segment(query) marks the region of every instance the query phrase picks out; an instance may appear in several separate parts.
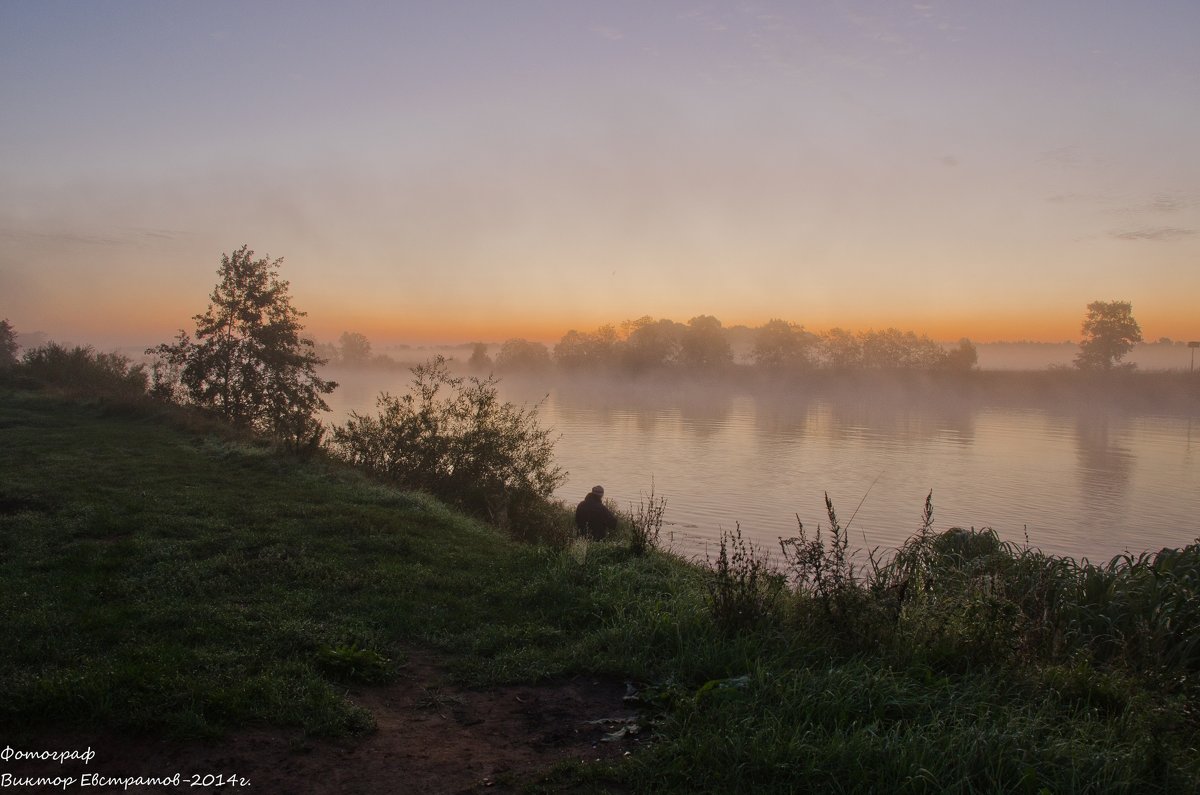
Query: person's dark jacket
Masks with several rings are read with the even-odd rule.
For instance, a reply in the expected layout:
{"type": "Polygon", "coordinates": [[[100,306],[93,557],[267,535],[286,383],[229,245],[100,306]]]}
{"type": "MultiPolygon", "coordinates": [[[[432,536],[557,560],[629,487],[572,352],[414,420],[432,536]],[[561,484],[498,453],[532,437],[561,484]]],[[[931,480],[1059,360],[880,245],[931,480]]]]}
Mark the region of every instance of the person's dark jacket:
{"type": "Polygon", "coordinates": [[[617,528],[617,518],[603,503],[599,495],[589,492],[576,508],[575,523],[578,530],[583,534],[595,540],[600,540],[617,528]]]}

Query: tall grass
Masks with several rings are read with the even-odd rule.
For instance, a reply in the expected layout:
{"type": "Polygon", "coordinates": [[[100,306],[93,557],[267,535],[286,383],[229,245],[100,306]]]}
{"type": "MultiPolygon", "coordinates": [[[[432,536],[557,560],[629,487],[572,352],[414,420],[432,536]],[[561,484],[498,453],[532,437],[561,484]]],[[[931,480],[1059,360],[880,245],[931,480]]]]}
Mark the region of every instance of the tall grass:
{"type": "Polygon", "coordinates": [[[656,496],[652,482],[649,494],[642,497],[636,507],[631,504],[627,520],[630,550],[636,555],[643,555],[652,550],[662,549],[661,533],[666,509],[666,498],[661,496],[656,496]]]}
{"type": "Polygon", "coordinates": [[[736,524],[733,532],[721,530],[717,558],[709,561],[711,571],[706,581],[711,615],[716,623],[724,629],[735,632],[755,629],[778,617],[780,597],[784,587],[784,579],[771,565],[768,556],[742,537],[740,524],[736,524]]]}
{"type": "Polygon", "coordinates": [[[1002,542],[993,531],[957,528],[933,532],[932,494],[927,498],[921,528],[886,560],[875,551],[852,553],[827,495],[829,530],[809,536],[801,525],[798,537],[780,540],[795,613],[810,631],[816,627],[831,637],[860,649],[887,647],[894,653],[952,666],[994,665],[1018,660],[1065,664],[1085,659],[1091,663],[1112,666],[1168,682],[1200,672],[1200,543],[1136,556],[1122,555],[1100,564],[1049,555],[1028,546],[1002,542]]]}

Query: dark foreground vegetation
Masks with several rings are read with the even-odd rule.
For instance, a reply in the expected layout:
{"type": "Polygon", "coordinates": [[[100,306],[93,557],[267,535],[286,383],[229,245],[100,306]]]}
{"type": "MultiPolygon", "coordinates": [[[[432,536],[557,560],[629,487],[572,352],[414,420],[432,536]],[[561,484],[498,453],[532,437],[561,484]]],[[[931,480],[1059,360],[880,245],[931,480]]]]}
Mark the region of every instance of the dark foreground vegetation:
{"type": "Polygon", "coordinates": [[[302,456],[263,437],[176,407],[111,397],[74,398],[12,385],[0,388],[0,634],[0,725],[17,734],[91,727],[188,739],[263,724],[324,736],[370,732],[373,718],[344,697],[347,682],[384,684],[396,678],[410,650],[435,649],[468,684],[536,681],[585,671],[635,682],[644,712],[642,750],[612,765],[558,766],[531,787],[642,791],[1111,792],[1194,792],[1200,789],[1200,755],[1195,746],[1200,665],[1200,547],[1089,566],[1001,544],[989,532],[935,531],[932,515],[897,554],[855,559],[830,505],[829,525],[785,541],[772,568],[735,533],[727,536],[711,571],[686,564],[657,547],[662,501],[634,507],[621,538],[593,545],[521,542],[428,496],[384,484],[320,451],[302,456]]]}

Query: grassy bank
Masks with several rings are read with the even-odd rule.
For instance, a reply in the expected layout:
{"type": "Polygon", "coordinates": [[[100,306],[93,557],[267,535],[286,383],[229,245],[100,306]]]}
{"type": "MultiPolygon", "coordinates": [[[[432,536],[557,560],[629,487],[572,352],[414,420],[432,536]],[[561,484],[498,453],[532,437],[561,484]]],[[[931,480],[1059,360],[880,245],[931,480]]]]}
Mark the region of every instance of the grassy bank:
{"type": "Polygon", "coordinates": [[[987,637],[959,636],[998,602],[946,603],[946,622],[867,643],[837,621],[819,622],[795,600],[781,597],[760,614],[717,620],[712,576],[655,551],[639,557],[618,543],[559,549],[521,544],[424,496],[386,488],[319,455],[303,459],[278,454],[263,443],[156,408],[60,400],[29,391],[0,391],[0,629],[0,724],[15,732],[88,725],[190,738],[259,723],[333,735],[370,731],[371,718],[344,698],[345,683],[393,680],[410,649],[436,649],[464,681],[480,684],[538,680],[579,672],[607,673],[638,683],[655,740],[616,767],[559,769],[545,786],[623,787],[637,791],[1013,791],[1194,792],[1200,790],[1195,674],[1188,664],[1160,670],[1082,645],[1044,653],[987,637]]]}

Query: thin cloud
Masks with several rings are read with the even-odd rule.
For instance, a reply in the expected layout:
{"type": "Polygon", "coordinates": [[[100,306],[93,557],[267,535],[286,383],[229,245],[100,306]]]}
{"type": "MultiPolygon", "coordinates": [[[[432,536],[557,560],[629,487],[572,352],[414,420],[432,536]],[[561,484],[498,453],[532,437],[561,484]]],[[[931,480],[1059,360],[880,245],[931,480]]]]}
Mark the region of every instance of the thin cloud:
{"type": "Polygon", "coordinates": [[[189,237],[191,233],[182,230],[153,228],[131,227],[123,230],[133,237],[154,240],[174,240],[189,237]]]}
{"type": "Polygon", "coordinates": [[[1198,230],[1172,227],[1160,227],[1156,228],[1147,228],[1125,231],[1115,231],[1110,234],[1114,237],[1123,240],[1138,241],[1145,240],[1163,242],[1167,242],[1196,235],[1198,230]]]}
{"type": "Polygon", "coordinates": [[[593,33],[605,39],[612,41],[619,41],[624,39],[624,33],[619,29],[614,27],[603,25],[592,25],[590,29],[593,33]]]}
{"type": "Polygon", "coordinates": [[[682,13],[677,16],[678,19],[690,21],[712,32],[723,32],[728,30],[728,25],[721,19],[717,16],[702,9],[695,9],[682,13]]]}
{"type": "Polygon", "coordinates": [[[125,241],[111,235],[79,233],[71,232],[46,232],[24,229],[0,228],[0,239],[5,239],[19,241],[34,241],[55,243],[97,245],[118,245],[125,241]]]}
{"type": "Polygon", "coordinates": [[[1165,193],[1158,193],[1143,199],[1139,199],[1132,203],[1125,203],[1121,206],[1113,208],[1112,213],[1145,221],[1147,216],[1164,215],[1169,215],[1185,211],[1198,203],[1195,198],[1177,194],[1165,193]]]}
{"type": "Polygon", "coordinates": [[[1042,152],[1037,158],[1038,162],[1051,163],[1066,167],[1072,167],[1080,165],[1083,161],[1082,157],[1077,146],[1073,145],[1067,145],[1042,152]]]}
{"type": "Polygon", "coordinates": [[[1150,199],[1145,209],[1153,212],[1168,213],[1176,212],[1185,209],[1192,203],[1183,197],[1167,194],[1158,194],[1150,199]]]}
{"type": "Polygon", "coordinates": [[[0,240],[79,245],[115,246],[156,241],[168,241],[187,237],[191,234],[181,230],[129,227],[116,229],[109,232],[83,232],[56,230],[40,230],[24,228],[0,227],[0,240]]]}
{"type": "Polygon", "coordinates": [[[1091,201],[1095,201],[1099,197],[1091,196],[1086,194],[1072,193],[1067,194],[1058,194],[1053,196],[1047,197],[1046,201],[1055,204],[1071,204],[1091,201]]]}

